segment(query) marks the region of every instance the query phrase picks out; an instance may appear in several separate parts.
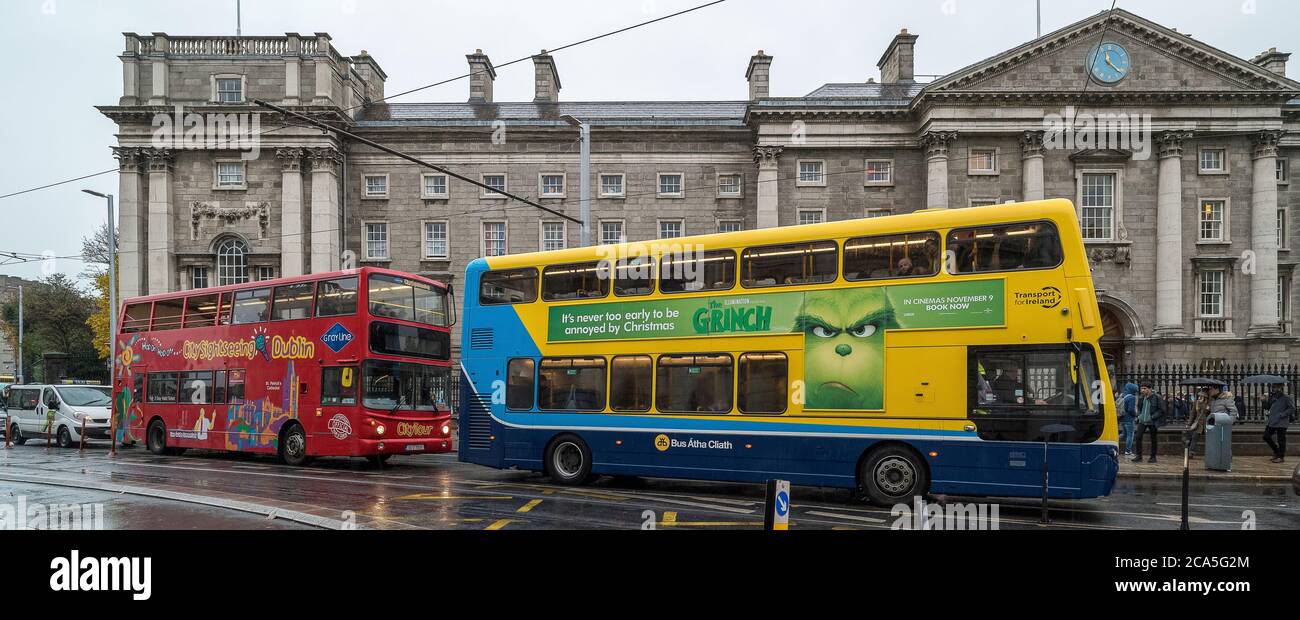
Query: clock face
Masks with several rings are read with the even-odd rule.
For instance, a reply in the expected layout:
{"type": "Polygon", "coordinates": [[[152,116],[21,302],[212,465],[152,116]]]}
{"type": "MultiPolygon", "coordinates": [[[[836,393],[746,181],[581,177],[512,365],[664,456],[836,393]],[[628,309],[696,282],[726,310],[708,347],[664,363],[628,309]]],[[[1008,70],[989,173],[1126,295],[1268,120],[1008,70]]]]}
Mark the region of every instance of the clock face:
{"type": "Polygon", "coordinates": [[[1114,84],[1125,78],[1131,70],[1131,60],[1129,54],[1121,45],[1111,42],[1105,42],[1094,49],[1089,55],[1087,61],[1087,66],[1092,77],[1103,84],[1114,84]]]}

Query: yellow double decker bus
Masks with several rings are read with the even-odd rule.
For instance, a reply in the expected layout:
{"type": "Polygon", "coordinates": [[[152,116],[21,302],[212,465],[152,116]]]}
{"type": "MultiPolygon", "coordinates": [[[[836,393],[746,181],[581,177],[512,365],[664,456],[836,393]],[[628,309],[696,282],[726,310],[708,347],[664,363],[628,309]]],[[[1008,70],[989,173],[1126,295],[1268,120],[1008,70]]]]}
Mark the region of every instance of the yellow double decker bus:
{"type": "Polygon", "coordinates": [[[1046,457],[1052,498],[1085,498],[1109,495],[1119,468],[1113,403],[1097,342],[1102,334],[1095,293],[1074,208],[1069,201],[1055,200],[952,210],[478,259],[467,268],[461,363],[459,460],[494,467],[542,471],[561,484],[582,484],[601,474],[757,482],[777,478],[798,484],[857,488],[873,503],[891,505],[925,493],[996,496],[1038,496],[1046,457]]]}

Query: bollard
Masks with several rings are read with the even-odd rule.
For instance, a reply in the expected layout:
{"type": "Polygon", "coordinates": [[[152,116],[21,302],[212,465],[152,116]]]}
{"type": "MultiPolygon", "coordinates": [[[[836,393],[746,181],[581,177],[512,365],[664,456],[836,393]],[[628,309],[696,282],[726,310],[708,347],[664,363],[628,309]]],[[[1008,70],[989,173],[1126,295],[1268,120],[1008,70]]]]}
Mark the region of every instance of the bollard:
{"type": "Polygon", "coordinates": [[[85,443],[86,439],[86,420],[83,416],[81,420],[80,441],[79,452],[84,454],[85,443]]]}
{"type": "Polygon", "coordinates": [[[790,509],[790,482],[782,480],[768,480],[766,487],[764,531],[783,531],[788,530],[788,521],[790,509]]]}
{"type": "Polygon", "coordinates": [[[117,424],[117,415],[115,411],[110,414],[110,456],[116,456],[117,438],[116,430],[117,424]]]}
{"type": "Polygon", "coordinates": [[[1184,442],[1184,466],[1182,476],[1181,521],[1180,530],[1185,531],[1190,529],[1189,522],[1189,485],[1190,475],[1189,471],[1190,459],[1190,452],[1191,444],[1194,439],[1194,435],[1189,434],[1187,439],[1184,442]]]}

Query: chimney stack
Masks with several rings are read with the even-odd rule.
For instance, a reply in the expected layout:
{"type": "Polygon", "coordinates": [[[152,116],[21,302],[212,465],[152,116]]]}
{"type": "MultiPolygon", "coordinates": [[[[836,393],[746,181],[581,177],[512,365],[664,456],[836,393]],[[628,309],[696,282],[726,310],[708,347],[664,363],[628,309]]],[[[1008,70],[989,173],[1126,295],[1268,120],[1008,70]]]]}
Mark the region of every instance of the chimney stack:
{"type": "Polygon", "coordinates": [[[541,50],[541,53],[532,57],[535,68],[535,95],[534,102],[546,102],[553,103],[558,102],[561,84],[553,57],[547,54],[546,50],[541,50]]]}
{"type": "Polygon", "coordinates": [[[466,56],[470,70],[470,90],[469,103],[493,103],[493,88],[496,72],[488,56],[480,49],[476,49],[475,53],[466,56]]]}
{"type": "Polygon", "coordinates": [[[774,57],[765,54],[762,50],[758,50],[756,54],[752,56],[745,76],[749,85],[749,101],[770,97],[770,67],[774,57]]]}
{"type": "Polygon", "coordinates": [[[1282,77],[1286,77],[1286,66],[1291,54],[1278,51],[1275,46],[1253,58],[1252,63],[1256,64],[1269,71],[1282,77]]]}
{"type": "Polygon", "coordinates": [[[897,83],[911,83],[915,82],[914,63],[914,51],[917,35],[910,35],[905,27],[893,40],[877,64],[881,72],[881,82],[886,84],[897,83]]]}
{"type": "Polygon", "coordinates": [[[365,83],[365,93],[368,101],[382,101],[385,97],[385,84],[387,76],[374,58],[365,50],[361,50],[360,54],[350,59],[354,67],[365,83]]]}

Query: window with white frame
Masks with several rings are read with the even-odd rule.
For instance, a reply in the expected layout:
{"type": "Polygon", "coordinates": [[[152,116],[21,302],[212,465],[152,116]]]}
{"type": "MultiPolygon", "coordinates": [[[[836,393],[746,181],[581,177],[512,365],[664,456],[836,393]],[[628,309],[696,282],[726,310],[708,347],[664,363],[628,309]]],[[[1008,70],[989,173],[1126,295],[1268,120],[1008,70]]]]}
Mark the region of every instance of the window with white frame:
{"type": "Polygon", "coordinates": [[[384,198],[388,197],[388,184],[389,178],[387,174],[375,174],[373,175],[364,175],[363,177],[365,198],[384,198]]]}
{"type": "Polygon", "coordinates": [[[386,222],[370,222],[364,224],[365,244],[365,258],[371,260],[383,260],[389,258],[388,235],[388,226],[386,222]]]}
{"type": "Polygon", "coordinates": [[[1287,210],[1285,206],[1280,206],[1277,210],[1277,231],[1278,247],[1281,249],[1288,249],[1288,223],[1287,210]]]}
{"type": "Polygon", "coordinates": [[[866,176],[865,180],[865,184],[871,186],[884,186],[893,184],[893,174],[894,164],[893,160],[887,160],[877,159],[875,160],[866,160],[865,165],[866,176]]]}
{"type": "Polygon", "coordinates": [[[507,234],[505,222],[482,222],[483,255],[487,257],[500,256],[507,254],[507,234]]]}
{"type": "Polygon", "coordinates": [[[216,168],[216,182],[215,187],[218,189],[241,189],[246,187],[245,166],[245,162],[228,162],[220,161],[215,164],[216,168]]]}
{"type": "Polygon", "coordinates": [[[191,289],[203,289],[210,287],[209,278],[209,271],[208,267],[202,266],[191,267],[191,289]]]}
{"type": "Polygon", "coordinates": [[[742,188],[741,175],[733,173],[718,174],[718,197],[740,197],[742,193],[742,188]]]}
{"type": "Polygon", "coordinates": [[[606,173],[600,175],[600,197],[623,197],[625,194],[625,175],[620,173],[606,173]]]}
{"type": "Polygon", "coordinates": [[[669,239],[678,238],[684,236],[684,222],[681,220],[659,220],[659,230],[658,239],[669,239]]]}
{"type": "Polygon", "coordinates": [[[799,160],[797,163],[798,171],[797,185],[808,186],[821,186],[825,185],[824,161],[799,160]]]}
{"type": "Polygon", "coordinates": [[[723,233],[738,232],[743,230],[743,221],[731,219],[732,220],[718,220],[718,232],[723,233]]]}
{"type": "Polygon", "coordinates": [[[799,209],[797,216],[799,225],[818,224],[825,222],[825,211],[821,209],[799,209]]]}
{"type": "Polygon", "coordinates": [[[545,198],[561,198],[565,197],[565,184],[566,176],[562,173],[544,173],[539,176],[539,195],[545,198]]]}
{"type": "Polygon", "coordinates": [[[483,184],[488,186],[492,189],[483,189],[483,197],[502,197],[501,195],[492,191],[501,192],[507,192],[507,174],[484,174],[481,178],[483,184]]]}
{"type": "Polygon", "coordinates": [[[424,222],[424,259],[445,259],[449,257],[448,234],[448,223],[444,221],[424,222]]]}
{"type": "Polygon", "coordinates": [[[215,79],[216,85],[216,99],[218,103],[229,104],[236,104],[244,102],[243,89],[243,79],[240,77],[223,77],[215,79]]]}
{"type": "Polygon", "coordinates": [[[893,211],[892,208],[866,208],[865,215],[868,219],[872,218],[885,217],[893,215],[893,211]]]}
{"type": "Polygon", "coordinates": [[[624,222],[621,220],[602,220],[600,223],[600,243],[603,245],[619,244],[625,242],[624,231],[624,222]]]}
{"type": "Polygon", "coordinates": [[[1227,171],[1226,164],[1226,149],[1218,147],[1204,147],[1199,150],[1199,172],[1212,174],[1217,173],[1224,173],[1227,171]]]}
{"type": "Polygon", "coordinates": [[[970,205],[973,207],[985,206],[989,206],[998,204],[998,200],[994,198],[972,198],[970,201],[970,205]]]}
{"type": "Polygon", "coordinates": [[[271,266],[259,266],[257,269],[257,281],[263,281],[275,279],[275,268],[271,266]]]}
{"type": "Polygon", "coordinates": [[[1080,220],[1084,241],[1108,241],[1114,238],[1117,175],[1113,173],[1088,173],[1081,174],[1081,184],[1080,220]]]}
{"type": "Polygon", "coordinates": [[[1278,157],[1275,162],[1275,173],[1278,184],[1289,184],[1289,159],[1278,157]]]}
{"type": "Polygon", "coordinates": [[[1199,300],[1198,315],[1205,318],[1220,318],[1224,316],[1225,272],[1221,270],[1201,271],[1199,279],[1199,300]]]}
{"type": "Polygon", "coordinates": [[[662,173],[658,175],[657,182],[658,187],[657,191],[658,197],[682,197],[684,194],[684,175],[677,173],[662,173]]]}
{"type": "Polygon", "coordinates": [[[969,164],[968,173],[977,175],[982,174],[996,174],[998,171],[997,150],[992,148],[972,148],[969,152],[969,164]]]}
{"type": "Polygon", "coordinates": [[[1198,240],[1204,242],[1221,242],[1226,240],[1226,218],[1227,204],[1226,200],[1213,199],[1202,201],[1199,217],[1199,235],[1198,240]]]}
{"type": "Polygon", "coordinates": [[[541,221],[540,242],[540,247],[542,251],[549,251],[565,249],[566,245],[566,227],[564,222],[557,222],[541,221]]]}
{"type": "Polygon", "coordinates": [[[449,197],[448,176],[441,174],[426,174],[422,176],[422,197],[436,199],[444,199],[449,197]]]}
{"type": "Polygon", "coordinates": [[[235,238],[227,238],[218,245],[216,253],[218,274],[217,282],[220,286],[246,283],[249,279],[247,259],[248,247],[242,240],[235,238]]]}

